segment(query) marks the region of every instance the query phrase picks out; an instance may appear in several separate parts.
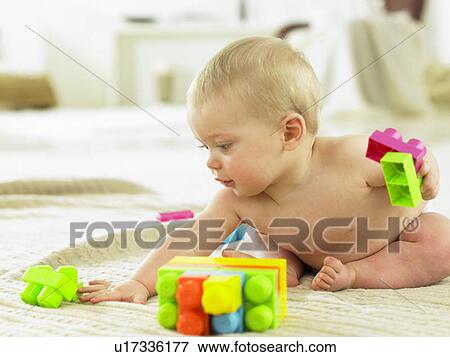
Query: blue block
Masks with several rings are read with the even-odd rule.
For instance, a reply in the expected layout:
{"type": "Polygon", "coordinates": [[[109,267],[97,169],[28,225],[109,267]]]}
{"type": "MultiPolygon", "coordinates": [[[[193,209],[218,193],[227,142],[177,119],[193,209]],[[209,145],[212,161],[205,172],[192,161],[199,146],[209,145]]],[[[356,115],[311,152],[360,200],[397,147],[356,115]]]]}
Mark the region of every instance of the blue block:
{"type": "Polygon", "coordinates": [[[239,241],[242,240],[249,226],[245,224],[241,224],[220,244],[228,244],[235,241],[239,241]]]}
{"type": "Polygon", "coordinates": [[[243,306],[241,306],[236,312],[228,314],[216,315],[211,317],[211,326],[213,333],[220,334],[232,333],[236,332],[237,333],[241,333],[244,331],[243,312],[243,306]]]}

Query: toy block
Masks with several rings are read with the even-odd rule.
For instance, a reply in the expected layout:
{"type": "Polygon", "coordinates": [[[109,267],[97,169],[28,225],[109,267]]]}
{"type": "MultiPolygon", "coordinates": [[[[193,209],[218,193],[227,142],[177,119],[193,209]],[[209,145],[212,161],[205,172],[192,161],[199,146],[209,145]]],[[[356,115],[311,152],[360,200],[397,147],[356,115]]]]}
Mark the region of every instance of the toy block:
{"type": "Polygon", "coordinates": [[[57,271],[53,271],[49,265],[29,267],[22,277],[22,280],[27,283],[21,294],[21,299],[26,303],[43,307],[58,308],[63,300],[72,301],[77,298],[76,292],[78,288],[78,274],[76,268],[72,266],[60,266],[57,271]]]}
{"type": "MultiPolygon", "coordinates": [[[[26,303],[32,305],[36,305],[37,303],[37,298],[39,294],[44,286],[41,284],[36,283],[29,281],[25,286],[25,287],[21,294],[21,299],[26,303]]],[[[52,271],[52,267],[48,265],[39,265],[34,268],[36,268],[48,270],[52,271]]],[[[28,268],[27,273],[28,271],[31,268],[28,268]]]]}
{"type": "Polygon", "coordinates": [[[229,234],[227,238],[221,242],[221,246],[223,244],[228,244],[233,242],[242,240],[247,230],[247,226],[244,224],[240,224],[233,232],[229,234]]]}
{"type": "Polygon", "coordinates": [[[194,320],[199,322],[199,318],[190,314],[183,318],[176,328],[179,317],[179,309],[183,311],[183,305],[190,306],[196,305],[192,301],[197,301],[189,297],[189,290],[195,290],[195,286],[190,289],[185,288],[185,292],[178,293],[178,288],[181,281],[187,277],[203,279],[214,274],[230,274],[226,272],[214,269],[206,270],[202,269],[198,270],[182,269],[163,266],[158,271],[158,278],[156,288],[159,298],[158,320],[161,326],[170,329],[176,329],[185,334],[193,334],[198,328],[187,332],[185,326],[190,324],[194,320]],[[178,305],[181,301],[181,307],[178,305]]]}
{"type": "MultiPolygon", "coordinates": [[[[278,327],[286,312],[286,261],[282,259],[253,259],[231,258],[191,257],[176,257],[158,270],[157,291],[160,295],[159,302],[158,320],[163,327],[174,329],[177,325],[177,309],[180,309],[176,296],[186,295],[178,292],[179,285],[178,281],[187,275],[192,279],[203,279],[202,302],[203,312],[211,314],[210,325],[211,333],[220,333],[241,332],[245,329],[259,332],[278,327]]],[[[199,285],[191,284],[192,294],[198,297],[200,293],[199,285]]],[[[187,305],[193,308],[198,306],[198,300],[191,298],[187,305]]],[[[190,310],[186,320],[191,321],[195,319],[202,321],[199,317],[195,317],[190,310]]],[[[179,297],[178,301],[184,301],[179,297]]]]}
{"type": "Polygon", "coordinates": [[[180,211],[162,212],[157,215],[157,220],[161,222],[165,222],[174,220],[189,219],[194,217],[194,215],[193,211],[189,210],[184,210],[180,211]]]}
{"type": "MultiPolygon", "coordinates": [[[[71,301],[72,302],[79,302],[79,298],[77,293],[75,293],[71,301]]],[[[80,281],[77,285],[77,290],[83,287],[83,283],[81,282],[80,281]]]]}
{"type": "Polygon", "coordinates": [[[209,314],[216,315],[232,313],[238,310],[242,304],[241,287],[241,280],[239,276],[235,275],[213,275],[204,281],[203,286],[203,296],[201,297],[201,301],[204,311],[209,314]]]}
{"type": "Polygon", "coordinates": [[[422,199],[421,191],[420,189],[422,178],[417,177],[411,154],[395,152],[389,152],[381,159],[381,163],[390,200],[392,205],[399,206],[414,207],[418,205],[422,199]]]}
{"type": "Polygon", "coordinates": [[[158,320],[161,326],[170,329],[175,328],[178,317],[178,308],[176,300],[176,294],[178,283],[178,277],[182,274],[183,270],[179,269],[165,269],[163,267],[158,270],[158,277],[156,286],[156,290],[159,296],[158,320]]]}
{"type": "Polygon", "coordinates": [[[209,317],[205,312],[202,306],[203,284],[208,277],[208,275],[199,275],[201,274],[190,275],[185,273],[178,278],[178,285],[176,295],[176,300],[178,304],[178,318],[176,324],[176,328],[178,332],[189,335],[209,335],[209,317]]]}
{"type": "MultiPolygon", "coordinates": [[[[275,294],[278,298],[279,302],[279,311],[276,312],[281,320],[285,318],[286,314],[287,287],[286,280],[286,260],[282,259],[260,258],[262,259],[246,258],[204,257],[182,256],[178,256],[171,259],[164,267],[167,268],[188,270],[189,269],[201,270],[212,269],[212,268],[224,271],[242,271],[257,273],[267,272],[274,280],[275,294]]],[[[247,280],[248,273],[245,275],[247,280]]]]}
{"type": "Polygon", "coordinates": [[[244,314],[244,310],[242,304],[238,310],[234,312],[229,314],[215,315],[211,316],[211,328],[213,333],[218,334],[236,333],[240,333],[244,332],[243,318],[244,314]]]}
{"type": "Polygon", "coordinates": [[[398,152],[409,153],[413,156],[415,170],[418,171],[421,166],[423,157],[426,155],[427,150],[423,143],[419,140],[414,138],[405,143],[397,130],[392,128],[387,128],[382,132],[378,130],[374,131],[371,136],[370,135],[366,153],[366,157],[375,161],[379,162],[387,152],[398,152]]]}

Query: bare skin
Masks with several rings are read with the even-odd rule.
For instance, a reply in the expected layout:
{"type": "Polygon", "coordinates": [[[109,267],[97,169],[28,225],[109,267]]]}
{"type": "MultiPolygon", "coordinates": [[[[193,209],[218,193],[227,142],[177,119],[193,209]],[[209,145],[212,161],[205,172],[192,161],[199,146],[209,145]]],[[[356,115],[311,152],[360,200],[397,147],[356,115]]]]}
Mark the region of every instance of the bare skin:
{"type": "MultiPolygon", "coordinates": [[[[190,230],[198,236],[200,219],[224,219],[222,239],[226,238],[242,220],[251,220],[255,228],[265,236],[284,233],[294,237],[290,244],[282,244],[277,256],[287,258],[289,287],[298,285],[305,264],[319,270],[312,283],[312,289],[334,291],[350,288],[398,288],[422,286],[432,284],[450,275],[450,224],[448,218],[436,213],[421,213],[425,205],[425,200],[416,208],[395,207],[390,205],[380,164],[365,158],[368,136],[318,137],[308,132],[304,118],[294,111],[277,120],[253,116],[230,94],[210,100],[200,108],[189,108],[189,121],[193,134],[208,152],[207,166],[214,178],[226,187],[217,192],[206,209],[199,216],[190,230]],[[302,241],[303,249],[297,249],[299,241],[295,239],[295,231],[270,226],[274,217],[301,218],[309,227],[309,231],[302,241]],[[389,230],[383,239],[370,239],[364,234],[357,236],[357,217],[368,218],[368,230],[387,230],[387,217],[399,217],[398,231],[389,230]],[[346,225],[325,230],[319,239],[311,233],[322,218],[350,218],[346,225]],[[420,227],[412,232],[405,230],[404,219],[415,219],[420,227]],[[346,244],[352,244],[345,250],[340,250],[346,244]],[[392,253],[392,248],[397,248],[398,253],[392,253]]],[[[209,256],[216,247],[176,251],[168,248],[175,239],[168,234],[163,245],[149,254],[129,280],[118,284],[97,280],[90,281],[89,286],[79,289],[81,301],[117,301],[142,302],[156,293],[155,287],[158,268],[176,255],[209,256]]],[[[419,174],[423,176],[422,195],[428,201],[437,195],[439,186],[439,171],[435,158],[428,152],[419,174]]],[[[245,256],[243,252],[228,251],[223,256],[245,256]]]]}
{"type": "MultiPolygon", "coordinates": [[[[354,154],[364,158],[367,136],[350,136],[337,138],[316,138],[311,161],[311,174],[316,178],[301,187],[294,188],[287,199],[283,200],[266,194],[258,197],[248,197],[241,199],[238,210],[241,217],[250,217],[259,231],[277,234],[275,229],[269,227],[273,217],[286,217],[293,216],[303,218],[311,227],[325,217],[368,217],[370,230],[386,230],[388,217],[400,217],[399,235],[387,232],[386,239],[369,241],[367,250],[358,251],[356,244],[350,251],[343,253],[318,248],[311,233],[304,242],[313,249],[307,253],[287,247],[300,258],[301,262],[319,270],[312,282],[312,289],[317,290],[335,291],[350,288],[399,288],[425,286],[436,282],[450,275],[450,221],[445,217],[437,213],[420,213],[425,205],[424,201],[416,208],[395,207],[390,205],[384,182],[375,176],[369,186],[359,167],[360,162],[347,160],[353,155],[342,153],[339,148],[345,147],[349,144],[359,151],[354,154]],[[411,229],[414,222],[418,222],[418,229],[411,229]],[[320,174],[315,175],[315,164],[319,168],[320,174]],[[413,222],[406,230],[405,222],[413,222]],[[389,249],[393,250],[397,249],[398,253],[389,253],[389,249]],[[440,262],[433,265],[429,262],[440,262]]],[[[324,232],[324,236],[327,241],[333,243],[356,243],[356,218],[349,226],[330,229],[324,232]]],[[[248,256],[241,253],[227,251],[224,256],[248,256]]],[[[435,195],[432,190],[424,194],[435,195]]],[[[428,155],[427,160],[434,160],[428,155]]],[[[301,266],[297,271],[304,271],[301,266]]]]}

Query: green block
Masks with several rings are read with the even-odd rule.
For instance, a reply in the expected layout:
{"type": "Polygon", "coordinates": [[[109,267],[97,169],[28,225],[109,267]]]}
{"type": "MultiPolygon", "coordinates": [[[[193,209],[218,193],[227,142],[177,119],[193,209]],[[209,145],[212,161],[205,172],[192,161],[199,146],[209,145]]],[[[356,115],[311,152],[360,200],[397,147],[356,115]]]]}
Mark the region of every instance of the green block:
{"type": "Polygon", "coordinates": [[[44,269],[37,267],[29,267],[22,277],[22,280],[26,282],[30,282],[46,286],[51,286],[49,287],[57,288],[67,282],[68,278],[63,274],[56,272],[52,270],[44,269]]]}
{"type": "MultiPolygon", "coordinates": [[[[79,299],[77,294],[76,291],[71,301],[74,302],[79,302],[79,299]]],[[[80,281],[77,285],[77,291],[78,289],[83,287],[83,283],[81,282],[80,281]]]]}
{"type": "Polygon", "coordinates": [[[274,321],[273,316],[273,312],[266,304],[257,305],[252,307],[245,311],[245,325],[248,330],[256,332],[261,332],[265,331],[271,327],[274,321]]]}
{"type": "Polygon", "coordinates": [[[21,299],[26,303],[34,305],[38,304],[40,307],[56,308],[60,306],[63,300],[69,301],[73,301],[78,298],[76,293],[78,286],[78,273],[76,268],[72,266],[60,266],[57,271],[53,271],[51,267],[47,266],[37,266],[28,268],[22,277],[23,281],[28,282],[21,294],[21,299]]]}
{"type": "Polygon", "coordinates": [[[78,272],[75,266],[60,266],[56,271],[63,274],[70,280],[58,288],[61,293],[66,301],[71,301],[78,295],[76,294],[78,287],[78,272]]]}
{"type": "Polygon", "coordinates": [[[170,302],[166,302],[159,305],[158,314],[158,321],[162,327],[169,329],[175,329],[178,316],[178,311],[177,304],[175,303],[170,302]]]}
{"type": "MultiPolygon", "coordinates": [[[[32,305],[36,305],[37,303],[37,298],[44,286],[43,285],[31,282],[28,282],[25,287],[21,294],[21,299],[26,303],[32,305]]],[[[51,266],[47,265],[40,265],[35,267],[42,269],[52,270],[51,266]]]]}
{"type": "Polygon", "coordinates": [[[178,316],[178,305],[176,299],[176,294],[178,283],[178,278],[184,271],[184,269],[164,267],[158,268],[158,275],[156,287],[156,291],[159,297],[158,317],[158,321],[162,327],[169,329],[175,329],[178,316]]]}
{"type": "Polygon", "coordinates": [[[276,269],[270,269],[266,270],[260,269],[240,269],[245,273],[244,296],[244,315],[245,329],[257,332],[262,332],[268,329],[273,329],[279,327],[281,320],[281,302],[280,297],[277,293],[278,276],[276,269]]]}
{"type": "Polygon", "coordinates": [[[390,200],[393,206],[416,207],[421,202],[422,198],[420,187],[423,179],[417,177],[412,156],[411,154],[398,152],[388,152],[383,157],[380,162],[381,163],[390,200]]]}
{"type": "Polygon", "coordinates": [[[39,306],[49,308],[59,308],[63,300],[63,296],[59,293],[59,291],[49,286],[45,286],[42,290],[37,299],[39,306]]]}

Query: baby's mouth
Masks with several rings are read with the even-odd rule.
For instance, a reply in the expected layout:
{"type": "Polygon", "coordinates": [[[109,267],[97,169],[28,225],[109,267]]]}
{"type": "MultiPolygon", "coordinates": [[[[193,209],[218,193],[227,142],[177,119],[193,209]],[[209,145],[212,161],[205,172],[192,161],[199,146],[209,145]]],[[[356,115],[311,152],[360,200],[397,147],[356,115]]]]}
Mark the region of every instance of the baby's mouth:
{"type": "Polygon", "coordinates": [[[220,182],[220,183],[226,187],[230,187],[232,186],[234,181],[232,180],[224,180],[216,178],[214,179],[220,182]]]}
{"type": "Polygon", "coordinates": [[[234,182],[231,180],[229,181],[222,181],[221,183],[226,187],[230,187],[232,186],[234,182]]]}

